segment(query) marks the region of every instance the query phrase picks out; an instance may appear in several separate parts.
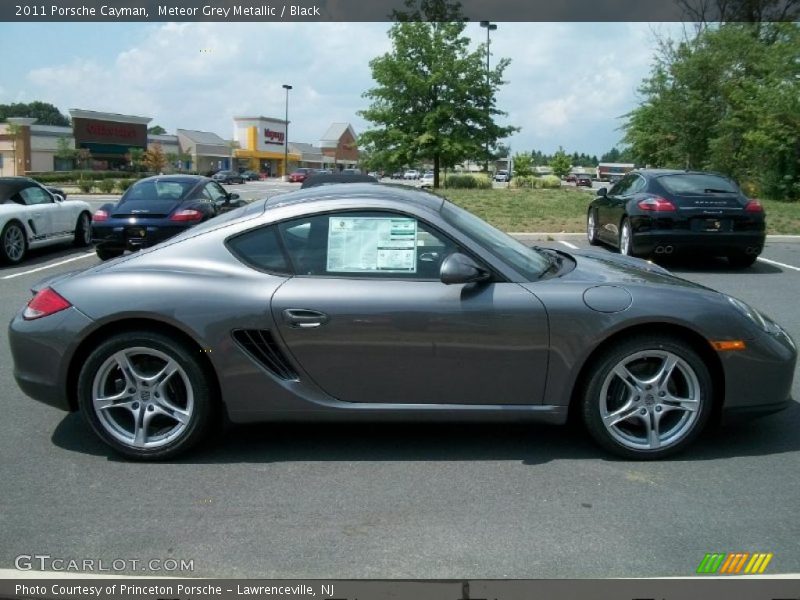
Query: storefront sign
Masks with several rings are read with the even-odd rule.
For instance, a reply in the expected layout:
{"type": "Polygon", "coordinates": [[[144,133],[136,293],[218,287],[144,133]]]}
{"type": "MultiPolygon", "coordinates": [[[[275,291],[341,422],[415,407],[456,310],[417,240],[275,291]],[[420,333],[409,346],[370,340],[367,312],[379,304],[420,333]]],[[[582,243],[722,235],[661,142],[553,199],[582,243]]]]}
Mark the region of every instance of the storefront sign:
{"type": "Polygon", "coordinates": [[[147,148],[147,132],[146,125],[108,121],[74,118],[72,124],[77,147],[84,143],[97,143],[123,145],[129,147],[136,147],[147,148]]]}
{"type": "Polygon", "coordinates": [[[277,131],[265,128],[264,133],[266,139],[266,143],[276,144],[283,145],[285,140],[285,132],[277,131]]]}

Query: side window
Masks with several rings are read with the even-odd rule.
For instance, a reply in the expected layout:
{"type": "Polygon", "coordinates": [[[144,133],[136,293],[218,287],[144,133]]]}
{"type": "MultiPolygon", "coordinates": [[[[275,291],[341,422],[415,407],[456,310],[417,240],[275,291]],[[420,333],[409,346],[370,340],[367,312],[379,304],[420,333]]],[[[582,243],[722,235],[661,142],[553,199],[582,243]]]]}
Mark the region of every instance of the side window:
{"type": "Polygon", "coordinates": [[[22,189],[20,193],[26,205],[32,205],[53,204],[53,197],[45,190],[37,186],[33,186],[22,189]]]}
{"type": "Polygon", "coordinates": [[[272,272],[289,274],[290,270],[283,251],[280,246],[274,225],[248,231],[228,240],[227,246],[236,257],[246,264],[257,269],[272,272]]]}
{"type": "Polygon", "coordinates": [[[445,257],[459,249],[451,240],[426,224],[406,215],[379,212],[363,213],[346,212],[313,216],[279,224],[279,230],[297,274],[334,277],[341,276],[357,276],[381,278],[402,278],[432,280],[438,280],[441,264],[445,257]]]}
{"type": "Polygon", "coordinates": [[[226,193],[218,184],[214,183],[210,183],[206,185],[205,192],[204,196],[208,196],[213,201],[224,201],[227,197],[226,193]]]}
{"type": "Polygon", "coordinates": [[[627,195],[633,195],[638,193],[644,190],[647,184],[646,180],[642,176],[636,175],[633,182],[631,186],[627,192],[627,195]]]}
{"type": "Polygon", "coordinates": [[[609,193],[610,195],[619,196],[625,196],[630,194],[630,190],[634,183],[634,176],[630,175],[626,175],[616,184],[612,187],[609,193]]]}

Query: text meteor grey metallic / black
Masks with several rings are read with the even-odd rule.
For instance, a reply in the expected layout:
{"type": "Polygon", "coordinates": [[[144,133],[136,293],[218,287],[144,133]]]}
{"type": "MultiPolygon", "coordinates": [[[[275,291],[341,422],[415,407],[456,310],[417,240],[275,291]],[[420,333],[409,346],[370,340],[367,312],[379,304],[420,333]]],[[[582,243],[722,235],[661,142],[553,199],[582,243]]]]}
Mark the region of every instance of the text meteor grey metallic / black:
{"type": "Polygon", "coordinates": [[[163,243],[76,274],[63,275],[37,285],[32,301],[11,323],[9,336],[18,384],[31,397],[66,410],[80,410],[98,436],[123,455],[140,459],[170,458],[194,445],[216,421],[337,420],[525,420],[564,423],[570,410],[581,417],[592,437],[607,450],[635,459],[662,458],[686,447],[712,418],[738,413],[748,415],[772,413],[788,406],[796,358],[795,344],[777,324],[741,301],[672,276],[666,270],[641,260],[594,252],[568,253],[524,246],[464,210],[425,191],[356,183],[313,187],[255,203],[213,219],[163,243]]]}

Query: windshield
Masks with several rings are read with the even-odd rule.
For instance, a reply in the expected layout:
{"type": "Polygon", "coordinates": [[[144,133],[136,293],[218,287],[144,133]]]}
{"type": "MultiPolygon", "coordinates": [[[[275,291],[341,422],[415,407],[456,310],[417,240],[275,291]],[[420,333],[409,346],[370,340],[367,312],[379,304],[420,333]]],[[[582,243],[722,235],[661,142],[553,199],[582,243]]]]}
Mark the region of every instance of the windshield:
{"type": "Polygon", "coordinates": [[[735,183],[728,179],[719,175],[707,174],[694,174],[688,173],[684,174],[665,175],[659,178],[659,182],[665,189],[674,194],[681,195],[699,195],[711,193],[721,193],[738,194],[739,191],[735,183]]]}
{"type": "Polygon", "coordinates": [[[513,268],[529,281],[538,280],[550,265],[550,260],[544,255],[526,246],[507,234],[495,228],[471,213],[445,200],[440,213],[446,221],[457,228],[483,248],[513,268]]]}

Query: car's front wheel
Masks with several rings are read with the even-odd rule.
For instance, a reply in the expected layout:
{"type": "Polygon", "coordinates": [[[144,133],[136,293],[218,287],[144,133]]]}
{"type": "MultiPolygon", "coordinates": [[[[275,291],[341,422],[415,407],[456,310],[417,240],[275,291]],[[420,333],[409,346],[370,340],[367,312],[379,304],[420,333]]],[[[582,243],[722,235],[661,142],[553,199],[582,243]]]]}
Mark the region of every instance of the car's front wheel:
{"type": "Polygon", "coordinates": [[[702,359],[687,343],[677,337],[632,337],[611,347],[594,364],[583,389],[582,412],[584,422],[590,434],[601,446],[618,455],[633,459],[659,459],[682,450],[700,433],[711,413],[713,392],[709,371],[702,359]]]}
{"type": "Polygon", "coordinates": [[[597,232],[596,211],[593,209],[589,209],[587,216],[587,226],[586,230],[587,234],[587,238],[590,245],[598,245],[599,241],[597,236],[597,232]]]}
{"type": "Polygon", "coordinates": [[[129,332],[116,335],[99,345],[89,356],[81,370],[78,381],[78,399],[80,408],[89,424],[101,439],[119,453],[134,459],[151,460],[170,458],[189,449],[203,437],[208,427],[212,410],[212,388],[205,372],[189,349],[170,337],[155,333],[129,332]]]}
{"type": "Polygon", "coordinates": [[[27,251],[27,242],[25,238],[25,233],[21,225],[16,222],[11,222],[4,227],[0,236],[0,258],[5,262],[11,264],[16,264],[22,261],[27,251]]]}

